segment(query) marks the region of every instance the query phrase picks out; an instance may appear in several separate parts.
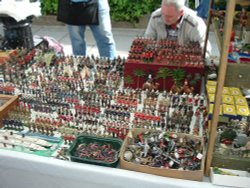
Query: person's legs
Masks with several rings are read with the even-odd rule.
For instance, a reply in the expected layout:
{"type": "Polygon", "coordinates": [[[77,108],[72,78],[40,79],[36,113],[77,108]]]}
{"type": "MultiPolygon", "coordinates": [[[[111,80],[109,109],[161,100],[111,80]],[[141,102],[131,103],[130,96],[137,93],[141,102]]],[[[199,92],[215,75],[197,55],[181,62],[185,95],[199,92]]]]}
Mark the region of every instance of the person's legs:
{"type": "Polygon", "coordinates": [[[196,11],[197,9],[197,15],[202,18],[205,19],[209,18],[208,17],[210,6],[210,0],[203,0],[197,8],[196,11]]]}
{"type": "Polygon", "coordinates": [[[73,54],[76,55],[82,56],[86,56],[86,50],[85,33],[85,26],[82,26],[68,25],[68,29],[71,42],[72,46],[73,54]]]}
{"type": "Polygon", "coordinates": [[[90,29],[91,29],[97,44],[98,50],[101,57],[108,57],[111,59],[115,58],[117,54],[116,53],[116,48],[115,43],[112,32],[110,15],[109,12],[109,6],[107,0],[99,0],[99,25],[90,25],[90,29]]]}

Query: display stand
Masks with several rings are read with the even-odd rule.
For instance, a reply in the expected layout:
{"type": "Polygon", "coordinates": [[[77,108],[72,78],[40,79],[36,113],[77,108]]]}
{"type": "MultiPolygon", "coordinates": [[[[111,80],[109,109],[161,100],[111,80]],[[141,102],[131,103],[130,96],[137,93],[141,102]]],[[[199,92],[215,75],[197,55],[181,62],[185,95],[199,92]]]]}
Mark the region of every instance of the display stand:
{"type": "MultiPolygon", "coordinates": [[[[170,70],[175,70],[179,68],[185,70],[185,74],[188,75],[188,74],[193,76],[193,78],[195,74],[200,74],[203,78],[205,72],[204,65],[198,66],[181,66],[167,65],[163,63],[161,63],[155,62],[150,64],[148,63],[135,63],[128,60],[125,64],[124,71],[124,76],[128,75],[132,76],[133,80],[137,80],[137,78],[134,74],[130,74],[134,72],[135,68],[143,71],[147,74],[145,75],[151,74],[154,76],[156,75],[158,71],[162,68],[167,68],[170,70]]],[[[164,86],[163,80],[164,79],[159,79],[158,78],[157,83],[159,83],[159,90],[164,90],[164,87],[169,91],[173,85],[174,83],[173,79],[169,78],[167,78],[167,79],[164,86]]],[[[129,84],[125,83],[125,87],[130,87],[134,89],[135,89],[139,86],[139,88],[143,88],[143,85],[148,78],[144,76],[144,79],[142,78],[137,87],[137,85],[136,81],[131,84],[129,84]]],[[[195,93],[199,93],[201,92],[201,88],[202,82],[200,79],[194,87],[194,89],[195,93]]]]}
{"type": "Polygon", "coordinates": [[[215,97],[215,101],[212,120],[211,125],[208,148],[207,153],[207,157],[205,171],[205,175],[209,175],[210,166],[211,166],[214,148],[217,135],[217,126],[219,119],[220,106],[221,102],[223,88],[224,86],[228,63],[228,54],[230,42],[231,34],[233,26],[233,21],[235,10],[236,3],[237,4],[241,4],[239,5],[245,6],[250,4],[250,0],[228,0],[227,3],[225,22],[224,29],[224,33],[222,41],[223,42],[218,44],[221,52],[220,63],[216,92],[215,97]]]}

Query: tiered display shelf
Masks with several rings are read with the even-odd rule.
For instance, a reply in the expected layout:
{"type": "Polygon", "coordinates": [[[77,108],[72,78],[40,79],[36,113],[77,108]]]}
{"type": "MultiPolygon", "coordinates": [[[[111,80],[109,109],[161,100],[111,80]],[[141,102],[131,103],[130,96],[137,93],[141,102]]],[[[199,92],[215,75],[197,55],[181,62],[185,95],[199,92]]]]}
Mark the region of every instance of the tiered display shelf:
{"type": "MultiPolygon", "coordinates": [[[[224,23],[224,31],[222,39],[219,34],[218,27],[214,24],[215,33],[217,36],[218,47],[220,50],[221,55],[220,58],[219,72],[218,77],[217,88],[215,96],[215,100],[213,114],[211,122],[211,126],[209,138],[209,142],[207,154],[206,168],[205,168],[207,176],[209,173],[209,169],[212,165],[212,161],[216,158],[214,153],[214,149],[216,141],[217,135],[217,127],[219,120],[220,107],[222,96],[223,89],[224,85],[227,86],[233,86],[235,87],[240,86],[249,87],[249,81],[247,82],[246,80],[249,76],[245,78],[246,72],[249,72],[250,67],[249,65],[228,63],[228,54],[230,43],[231,36],[233,25],[233,21],[235,13],[235,6],[238,4],[242,6],[246,6],[250,5],[250,0],[228,0],[227,3],[226,14],[224,23]]],[[[223,158],[224,164],[232,164],[236,169],[237,165],[237,159],[230,158],[231,161],[225,162],[228,158],[223,158]]],[[[248,164],[249,168],[249,162],[244,165],[246,170],[248,164]]],[[[215,164],[218,166],[221,164],[217,163],[215,164]]]]}

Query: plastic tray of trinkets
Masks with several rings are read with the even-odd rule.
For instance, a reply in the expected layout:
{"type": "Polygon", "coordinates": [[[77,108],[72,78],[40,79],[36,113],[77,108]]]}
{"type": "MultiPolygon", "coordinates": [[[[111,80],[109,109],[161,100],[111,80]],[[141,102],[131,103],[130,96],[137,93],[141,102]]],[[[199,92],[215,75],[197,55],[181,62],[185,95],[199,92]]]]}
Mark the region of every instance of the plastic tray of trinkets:
{"type": "Polygon", "coordinates": [[[120,149],[122,144],[122,140],[114,138],[109,138],[99,137],[91,135],[79,135],[74,141],[68,151],[68,155],[70,156],[71,161],[97,165],[109,167],[113,167],[113,168],[117,167],[119,161],[119,157],[120,149]]]}

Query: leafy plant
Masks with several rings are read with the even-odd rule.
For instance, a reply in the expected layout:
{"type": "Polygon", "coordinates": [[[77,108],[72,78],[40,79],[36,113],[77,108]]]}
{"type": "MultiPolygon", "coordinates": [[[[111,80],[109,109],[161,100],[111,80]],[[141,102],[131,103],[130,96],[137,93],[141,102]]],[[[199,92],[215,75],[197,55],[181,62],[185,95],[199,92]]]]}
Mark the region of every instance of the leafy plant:
{"type": "Polygon", "coordinates": [[[188,7],[192,9],[195,9],[195,0],[190,0],[188,3],[188,7]]]}
{"type": "Polygon", "coordinates": [[[165,90],[167,76],[168,77],[172,76],[171,75],[171,71],[167,68],[160,68],[157,73],[156,78],[157,79],[162,78],[163,80],[163,89],[165,90]]]}
{"type": "Polygon", "coordinates": [[[146,14],[150,13],[157,8],[159,8],[161,3],[161,0],[111,0],[109,1],[110,7],[112,20],[117,21],[126,21],[130,22],[135,23],[139,22],[140,17],[146,14]]]}
{"type": "Polygon", "coordinates": [[[182,85],[185,75],[185,71],[183,69],[177,68],[179,69],[174,69],[172,72],[172,76],[176,86],[180,87],[182,85]]]}
{"type": "Polygon", "coordinates": [[[58,0],[42,0],[41,3],[41,9],[42,15],[55,15],[57,14],[58,0]]]}
{"type": "Polygon", "coordinates": [[[133,84],[134,82],[134,81],[131,75],[128,75],[124,77],[124,82],[129,85],[133,84]]]}
{"type": "Polygon", "coordinates": [[[134,74],[137,78],[137,88],[139,88],[140,77],[144,77],[146,75],[144,71],[141,69],[135,69],[134,74]]]}
{"type": "MultiPolygon", "coordinates": [[[[161,3],[161,0],[109,0],[111,19],[114,21],[127,21],[133,23],[137,23],[142,16],[146,14],[150,13],[157,8],[159,8],[161,3]]],[[[55,15],[57,14],[58,0],[44,0],[42,1],[41,2],[41,11],[43,15],[55,15]]]]}
{"type": "MultiPolygon", "coordinates": [[[[161,0],[109,0],[111,19],[114,21],[125,21],[133,23],[138,23],[140,18],[144,15],[148,14],[160,7],[161,3],[161,0]]],[[[60,0],[42,0],[41,3],[41,11],[43,15],[56,15],[57,13],[58,1],[60,0]]],[[[194,0],[190,0],[189,3],[189,7],[194,9],[194,4],[195,6],[194,0]]]]}

